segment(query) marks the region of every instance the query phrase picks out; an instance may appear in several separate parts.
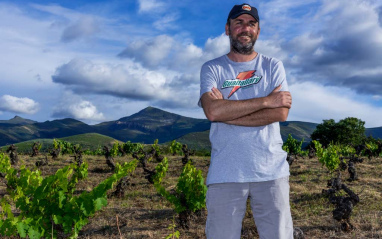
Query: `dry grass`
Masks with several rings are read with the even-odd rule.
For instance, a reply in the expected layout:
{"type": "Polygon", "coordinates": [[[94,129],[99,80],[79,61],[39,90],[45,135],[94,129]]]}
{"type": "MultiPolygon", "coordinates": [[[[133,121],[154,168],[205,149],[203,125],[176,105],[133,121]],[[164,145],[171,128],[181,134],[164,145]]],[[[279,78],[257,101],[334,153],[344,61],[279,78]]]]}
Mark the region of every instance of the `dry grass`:
{"type": "MultiPolygon", "coordinates": [[[[342,232],[339,228],[339,223],[332,218],[332,212],[334,208],[320,192],[326,188],[327,181],[330,177],[329,172],[321,166],[317,159],[304,159],[296,160],[291,167],[290,185],[291,189],[290,197],[294,226],[302,229],[306,238],[382,238],[382,158],[366,160],[362,163],[356,165],[359,180],[345,183],[360,196],[360,203],[354,208],[351,220],[354,229],[349,232],[342,232]]],[[[121,239],[156,238],[164,238],[174,231],[168,227],[177,222],[177,216],[170,204],[157,193],[152,185],[142,176],[142,168],[137,168],[135,172],[130,176],[128,189],[123,199],[109,197],[108,206],[97,213],[83,229],[79,238],[88,239],[112,238],[121,239]]],[[[85,160],[89,163],[89,178],[79,183],[77,188],[79,193],[84,190],[90,190],[102,180],[111,175],[103,157],[85,156],[85,160]]],[[[182,229],[177,226],[175,230],[180,230],[180,238],[189,239],[205,238],[204,231],[206,216],[206,210],[192,219],[188,230],[182,229]]],[[[168,190],[173,188],[181,172],[182,164],[179,156],[169,156],[169,170],[165,179],[164,184],[168,190]]],[[[259,238],[250,210],[248,209],[243,222],[242,239],[259,238]]],[[[58,169],[70,163],[70,157],[64,157],[41,168],[43,175],[48,175],[53,173],[58,169]]],[[[205,178],[207,172],[210,158],[204,157],[192,157],[196,167],[202,170],[205,178]]],[[[24,164],[33,167],[37,158],[31,159],[26,157],[22,158],[24,164]]],[[[130,161],[132,157],[116,158],[116,162],[130,161]]],[[[4,195],[5,191],[4,184],[0,183],[0,196],[4,195]]],[[[343,181],[348,177],[348,173],[343,173],[343,181]]]]}

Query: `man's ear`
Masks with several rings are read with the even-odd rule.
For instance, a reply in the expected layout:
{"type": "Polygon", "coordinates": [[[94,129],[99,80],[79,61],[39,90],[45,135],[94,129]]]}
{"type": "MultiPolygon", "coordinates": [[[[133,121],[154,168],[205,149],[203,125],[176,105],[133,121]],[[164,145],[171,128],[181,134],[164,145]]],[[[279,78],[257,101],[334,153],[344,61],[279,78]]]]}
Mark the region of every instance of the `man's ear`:
{"type": "Polygon", "coordinates": [[[225,26],[225,33],[228,37],[229,35],[229,26],[227,23],[225,26]]]}

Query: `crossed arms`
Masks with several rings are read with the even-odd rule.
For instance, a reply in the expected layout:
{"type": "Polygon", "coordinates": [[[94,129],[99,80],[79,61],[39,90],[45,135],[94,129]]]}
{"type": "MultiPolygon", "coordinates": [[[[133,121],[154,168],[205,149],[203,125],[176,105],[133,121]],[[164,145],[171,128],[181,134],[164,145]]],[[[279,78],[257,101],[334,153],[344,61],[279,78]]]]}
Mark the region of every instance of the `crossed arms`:
{"type": "Polygon", "coordinates": [[[264,97],[245,100],[224,100],[223,96],[219,90],[212,87],[212,91],[204,93],[201,98],[202,107],[207,118],[211,121],[223,122],[229,124],[241,126],[264,126],[275,122],[286,121],[292,102],[291,94],[287,91],[280,91],[281,85],[273,90],[268,96],[264,97]]]}

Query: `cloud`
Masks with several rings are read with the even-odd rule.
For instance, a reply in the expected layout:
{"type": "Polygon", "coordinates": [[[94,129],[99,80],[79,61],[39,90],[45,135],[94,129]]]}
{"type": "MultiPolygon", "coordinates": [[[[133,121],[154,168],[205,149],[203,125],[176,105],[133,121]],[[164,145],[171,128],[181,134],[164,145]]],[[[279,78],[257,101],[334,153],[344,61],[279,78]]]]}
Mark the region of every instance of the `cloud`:
{"type": "Polygon", "coordinates": [[[81,38],[90,36],[97,32],[99,30],[98,27],[97,23],[94,18],[90,17],[83,17],[78,20],[78,21],[71,25],[66,28],[63,32],[61,37],[61,41],[66,42],[70,42],[81,38]]]}
{"type": "Polygon", "coordinates": [[[69,9],[56,4],[43,5],[39,4],[32,4],[34,3],[30,4],[31,7],[40,11],[52,14],[66,19],[70,19],[72,20],[77,19],[83,15],[82,13],[69,9]]]}
{"type": "Polygon", "coordinates": [[[90,14],[85,11],[83,12],[77,11],[57,5],[53,4],[47,5],[33,4],[29,4],[32,8],[44,13],[54,15],[49,20],[50,31],[55,30],[61,31],[60,41],[66,43],[81,39],[92,36],[96,33],[100,33],[104,26],[103,24],[107,24],[108,20],[101,17],[101,16],[90,14]]]}
{"type": "Polygon", "coordinates": [[[54,109],[52,115],[53,117],[62,118],[74,118],[79,120],[96,121],[101,121],[105,119],[103,113],[99,112],[95,106],[91,102],[84,100],[79,97],[69,93],[64,95],[66,95],[63,99],[54,109]]]}
{"type": "Polygon", "coordinates": [[[165,35],[161,35],[151,39],[144,41],[136,41],[131,43],[125,50],[121,52],[118,56],[127,58],[131,58],[141,63],[145,66],[151,67],[159,65],[163,60],[168,57],[170,53],[174,43],[174,41],[172,37],[165,35]]]}
{"type": "Polygon", "coordinates": [[[230,49],[230,44],[229,39],[224,33],[214,38],[208,38],[205,44],[204,51],[205,59],[208,60],[221,56],[228,53],[230,49]]]}
{"type": "Polygon", "coordinates": [[[153,23],[153,26],[157,29],[162,31],[170,29],[173,30],[178,28],[178,27],[175,23],[180,17],[178,13],[169,13],[171,14],[167,14],[161,18],[157,20],[153,23]]]}
{"type": "Polygon", "coordinates": [[[125,98],[132,100],[146,101],[152,103],[152,105],[165,104],[164,101],[174,106],[183,107],[188,107],[195,106],[189,102],[196,101],[198,94],[198,89],[199,85],[198,74],[185,74],[162,69],[163,70],[152,71],[132,62],[127,62],[116,64],[97,64],[87,60],[81,59],[75,59],[58,68],[52,78],[55,83],[59,83],[64,85],[69,89],[79,94],[99,94],[125,98]],[[189,88],[195,88],[191,93],[189,88]]]}
{"type": "Polygon", "coordinates": [[[112,63],[101,61],[97,63],[96,62],[80,58],[74,59],[67,63],[57,68],[55,73],[52,77],[53,82],[65,85],[67,89],[71,90],[79,94],[97,94],[114,96],[133,100],[146,101],[152,105],[178,108],[181,107],[191,108],[196,107],[196,103],[199,96],[199,77],[201,65],[208,60],[220,56],[223,52],[227,53],[229,49],[228,37],[222,35],[215,38],[208,39],[205,46],[205,50],[191,43],[185,43],[179,42],[176,38],[165,35],[161,35],[146,41],[134,42],[127,48],[118,55],[123,58],[112,63]]]}
{"type": "Polygon", "coordinates": [[[165,10],[166,6],[163,2],[155,0],[139,0],[139,13],[144,13],[157,12],[161,12],[165,10]]]}
{"type": "Polygon", "coordinates": [[[99,64],[83,59],[75,59],[57,69],[55,75],[51,76],[54,82],[63,84],[78,93],[92,93],[117,96],[118,97],[124,97],[139,100],[151,100],[157,98],[164,98],[169,90],[165,87],[164,87],[167,81],[171,80],[171,72],[157,72],[146,69],[137,64],[129,62],[116,64],[105,63],[99,64]]]}
{"type": "Polygon", "coordinates": [[[0,97],[0,110],[3,111],[15,113],[35,114],[39,109],[39,104],[33,100],[28,98],[20,98],[9,95],[4,95],[0,97]]]}
{"type": "Polygon", "coordinates": [[[377,11],[379,23],[382,28],[382,6],[381,6],[377,8],[377,11]]]}
{"type": "Polygon", "coordinates": [[[361,94],[371,94],[373,95],[382,94],[382,90],[381,71],[376,71],[382,64],[382,29],[379,20],[378,10],[379,8],[366,1],[349,1],[340,0],[336,1],[323,1],[323,4],[310,20],[304,23],[306,30],[296,37],[288,41],[284,41],[281,46],[287,56],[284,63],[296,80],[300,82],[309,81],[318,81],[322,84],[329,85],[346,87],[352,89],[361,94]],[[308,29],[307,25],[311,27],[308,33],[308,29]]]}
{"type": "Polygon", "coordinates": [[[360,98],[354,90],[346,89],[334,86],[330,87],[324,86],[311,82],[300,82],[294,84],[289,87],[293,98],[292,106],[288,120],[296,120],[309,122],[322,123],[322,121],[317,121],[317,119],[333,119],[336,121],[349,117],[354,117],[365,121],[365,127],[380,127],[380,118],[382,118],[382,108],[372,105],[365,99],[360,98]]]}
{"type": "Polygon", "coordinates": [[[191,43],[181,41],[181,38],[174,37],[166,35],[160,35],[145,41],[134,41],[124,50],[118,54],[119,57],[124,58],[128,58],[140,63],[145,67],[155,69],[161,67],[176,71],[184,71],[191,72],[200,71],[200,68],[203,63],[214,58],[222,55],[228,53],[229,49],[229,42],[228,37],[223,34],[215,38],[208,38],[206,42],[204,50],[201,48],[191,43]]]}

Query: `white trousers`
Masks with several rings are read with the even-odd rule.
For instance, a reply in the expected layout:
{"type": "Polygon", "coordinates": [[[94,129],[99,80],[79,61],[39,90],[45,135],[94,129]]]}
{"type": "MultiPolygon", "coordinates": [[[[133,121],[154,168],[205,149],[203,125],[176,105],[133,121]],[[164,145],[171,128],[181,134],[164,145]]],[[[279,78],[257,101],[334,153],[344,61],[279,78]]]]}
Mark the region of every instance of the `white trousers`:
{"type": "Polygon", "coordinates": [[[246,211],[246,206],[247,198],[250,197],[250,203],[258,233],[261,239],[293,239],[293,224],[290,210],[289,197],[289,176],[275,180],[262,182],[240,183],[230,183],[212,184],[208,186],[206,201],[207,209],[208,213],[206,225],[206,233],[207,239],[240,239],[241,235],[242,222],[246,211]]]}

